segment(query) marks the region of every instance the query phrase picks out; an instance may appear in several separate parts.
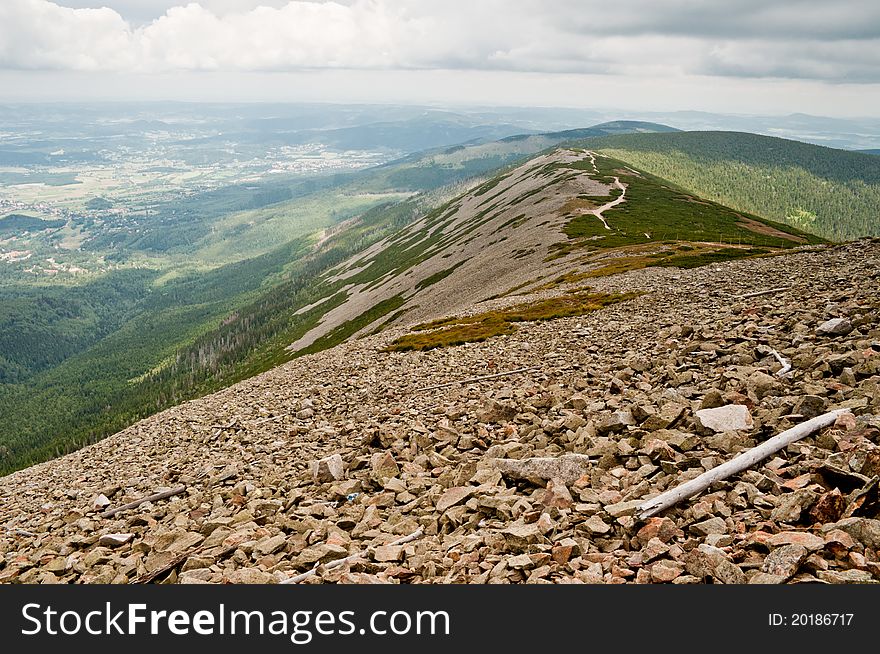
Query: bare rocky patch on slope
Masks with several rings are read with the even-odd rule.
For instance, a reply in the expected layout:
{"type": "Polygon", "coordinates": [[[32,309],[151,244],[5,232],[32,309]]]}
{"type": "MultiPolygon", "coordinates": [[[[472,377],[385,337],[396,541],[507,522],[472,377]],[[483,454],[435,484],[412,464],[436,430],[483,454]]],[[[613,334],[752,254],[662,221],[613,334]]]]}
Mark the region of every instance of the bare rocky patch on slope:
{"type": "MultiPolygon", "coordinates": [[[[610,187],[593,179],[585,172],[562,166],[579,161],[586,155],[572,150],[558,150],[531,160],[507,174],[453,200],[436,213],[429,213],[391,237],[377,243],[328,274],[330,282],[350,280],[373,267],[380,269],[383,260],[392,255],[400,265],[393,265],[377,279],[354,281],[340,290],[347,294],[346,302],[324,314],[319,324],[288,347],[293,351],[301,350],[341,325],[356,318],[381,302],[397,296],[405,298],[401,308],[409,321],[427,319],[458,310],[546,273],[549,267],[545,260],[552,245],[562,240],[562,228],[570,218],[559,211],[570,199],[582,195],[607,195],[610,187]],[[404,262],[414,258],[414,265],[404,266],[404,262]]],[[[361,333],[369,332],[376,325],[370,324],[361,333]]],[[[559,270],[561,262],[552,265],[559,270]]]]}
{"type": "MultiPolygon", "coordinates": [[[[478,343],[424,352],[386,353],[380,351],[407,329],[397,328],[299,359],[218,393],[158,414],[79,452],[0,479],[0,581],[36,583],[101,582],[274,583],[317,568],[307,582],[467,583],[690,583],[875,582],[880,579],[880,417],[880,243],[864,241],[785,256],[730,262],[688,270],[652,268],[590,280],[602,292],[645,291],[644,295],[584,316],[521,325],[517,333],[478,343]],[[854,414],[645,523],[632,517],[635,502],[689,479],[809,416],[842,406],[854,414]],[[106,518],[101,513],[169,487],[183,492],[106,518]],[[523,368],[518,375],[424,390],[437,384],[523,368]],[[696,412],[733,405],[728,424],[706,421],[696,412]],[[791,361],[794,370],[782,378],[772,349],[791,361]],[[782,285],[787,289],[752,298],[740,296],[782,285]],[[390,544],[412,533],[417,537],[401,545],[390,544]]],[[[505,296],[473,310],[523,301],[505,296]]],[[[561,287],[541,290],[540,297],[566,291],[561,287]]]]}

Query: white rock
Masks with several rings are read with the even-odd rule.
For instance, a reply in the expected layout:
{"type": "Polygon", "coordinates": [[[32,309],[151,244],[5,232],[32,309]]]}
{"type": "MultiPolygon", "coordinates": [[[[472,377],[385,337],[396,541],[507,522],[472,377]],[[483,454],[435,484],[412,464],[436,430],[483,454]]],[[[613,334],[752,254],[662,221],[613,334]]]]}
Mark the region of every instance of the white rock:
{"type": "Polygon", "coordinates": [[[312,476],[316,482],[328,482],[340,480],[344,477],[345,471],[345,464],[340,454],[335,454],[312,462],[311,467],[312,476]]]}
{"type": "Polygon", "coordinates": [[[109,533],[103,535],[99,538],[98,545],[106,547],[117,547],[125,544],[132,540],[135,534],[130,533],[109,533]]]}
{"type": "Polygon", "coordinates": [[[835,318],[827,321],[817,327],[816,332],[823,335],[844,335],[848,334],[852,331],[853,327],[850,321],[845,318],[835,318]]]}
{"type": "Polygon", "coordinates": [[[695,415],[700,424],[704,427],[719,433],[730,431],[751,430],[754,426],[753,420],[748,408],[743,405],[728,405],[720,407],[698,410],[695,415]]]}

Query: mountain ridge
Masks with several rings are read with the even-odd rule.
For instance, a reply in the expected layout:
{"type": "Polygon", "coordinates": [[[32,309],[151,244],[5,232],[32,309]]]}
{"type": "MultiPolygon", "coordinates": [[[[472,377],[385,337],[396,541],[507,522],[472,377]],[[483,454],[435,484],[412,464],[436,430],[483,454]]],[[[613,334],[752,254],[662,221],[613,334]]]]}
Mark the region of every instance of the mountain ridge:
{"type": "MultiPolygon", "coordinates": [[[[427,352],[386,352],[384,347],[407,331],[403,326],[297,359],[215,394],[168,409],[82,450],[0,479],[3,558],[0,582],[163,583],[277,583],[332,559],[365,550],[366,558],[333,571],[320,567],[313,581],[350,583],[699,582],[872,581],[875,573],[818,549],[823,565],[802,565],[785,574],[766,574],[785,538],[817,538],[835,528],[854,533],[850,551],[866,552],[864,512],[836,523],[838,513],[808,513],[807,495],[751,483],[767,476],[792,486],[805,470],[824,480],[838,440],[872,446],[880,437],[880,370],[861,345],[880,335],[877,299],[867,290],[880,282],[880,242],[863,242],[689,269],[649,268],[592,280],[597,291],[641,291],[638,297],[585,315],[524,324],[514,335],[427,352]],[[846,406],[859,416],[825,432],[784,467],[776,458],[645,524],[627,515],[627,505],[679,481],[684,471],[698,472],[801,419],[791,408],[807,411],[846,406]],[[699,423],[699,409],[728,402],[748,404],[755,426],[739,432],[705,430],[699,423]],[[541,478],[541,461],[566,456],[583,474],[562,479],[541,478]],[[174,495],[117,515],[102,516],[101,511],[166,488],[174,495]],[[826,318],[842,316],[853,323],[849,334],[827,335],[814,331],[826,318]],[[708,567],[688,552],[729,542],[708,567]],[[794,377],[779,380],[773,351],[795,363],[794,377]],[[387,551],[379,547],[422,528],[415,544],[387,551]],[[748,294],[765,292],[769,281],[790,283],[768,300],[748,294]],[[859,287],[841,289],[839,275],[865,280],[859,287]],[[833,373],[838,357],[848,357],[852,372],[833,373]],[[514,463],[529,460],[530,474],[518,476],[514,463]],[[854,375],[856,386],[840,385],[838,375],[854,375]],[[342,468],[326,468],[335,456],[342,468]]],[[[521,297],[492,299],[490,306],[519,304],[521,297]]],[[[540,294],[568,293],[562,286],[540,294]]]]}
{"type": "MultiPolygon", "coordinates": [[[[548,184],[554,176],[591,174],[612,193],[602,196],[570,197],[565,218],[550,211],[540,239],[526,247],[504,248],[503,242],[492,245],[509,264],[509,286],[491,275],[492,267],[443,258],[444,252],[430,265],[417,260],[425,253],[412,246],[406,272],[419,268],[419,279],[400,277],[390,257],[356,282],[370,293],[357,305],[343,280],[326,281],[328,271],[422,219],[451,196],[478,192],[480,183],[488,187],[482,197],[491,198],[496,178],[510,174],[534,149],[547,149],[542,157],[556,150],[565,139],[537,136],[506,143],[495,142],[432,152],[406,164],[375,169],[361,182],[346,181],[356,193],[395,186],[403,173],[427,190],[395,203],[383,202],[353,218],[345,217],[347,228],[303,238],[258,257],[223,267],[205,277],[182,278],[154,288],[147,302],[164,310],[128,323],[121,329],[39,377],[33,388],[7,386],[0,401],[2,412],[23,421],[21,429],[6,419],[0,463],[4,471],[60,454],[104,436],[156,410],[215,390],[300,355],[406,321],[423,322],[465,312],[470,302],[555,284],[567,275],[584,279],[647,267],[703,265],[745,256],[768,256],[778,248],[822,242],[799,230],[718,204],[618,159],[600,158],[602,170],[595,173],[587,160],[572,163],[569,171],[546,171],[548,184]],[[615,177],[632,188],[632,197],[605,213],[610,232],[594,213],[596,207],[616,200],[615,177]],[[463,293],[472,275],[498,285],[491,292],[463,293]],[[166,337],[168,324],[186,326],[185,342],[166,337]],[[240,303],[221,303],[229,289],[242,292],[240,303]],[[59,399],[58,390],[75,378],[76,386],[59,399]],[[214,305],[199,303],[199,294],[207,289],[214,305]],[[46,415],[42,407],[55,402],[60,411],[46,415]],[[535,273],[527,279],[525,262],[535,273]],[[501,174],[490,173],[505,161],[501,174]],[[454,189],[441,184],[459,180],[454,189]]],[[[517,210],[504,219],[478,226],[484,220],[471,216],[486,245],[538,225],[517,225],[517,210]],[[504,234],[489,236],[492,224],[502,230],[504,234]]],[[[406,341],[426,348],[435,340],[456,340],[463,331],[475,332],[473,326],[460,325],[406,341]]],[[[506,317],[493,316],[493,326],[481,335],[517,329],[506,317]]],[[[541,199],[560,209],[548,185],[525,201],[527,205],[541,199]]],[[[283,215],[285,203],[270,206],[272,216],[283,215]]],[[[575,142],[569,148],[593,147],[591,140],[575,142]]],[[[15,373],[20,362],[0,362],[15,373]]],[[[132,281],[150,288],[151,280],[132,281]]],[[[482,218],[493,217],[499,206],[482,218]]]]}
{"type": "Polygon", "coordinates": [[[880,235],[880,159],[868,154],[837,149],[774,137],[738,132],[711,131],[621,135],[587,141],[589,147],[605,151],[709,199],[780,222],[785,222],[835,240],[880,235]]]}

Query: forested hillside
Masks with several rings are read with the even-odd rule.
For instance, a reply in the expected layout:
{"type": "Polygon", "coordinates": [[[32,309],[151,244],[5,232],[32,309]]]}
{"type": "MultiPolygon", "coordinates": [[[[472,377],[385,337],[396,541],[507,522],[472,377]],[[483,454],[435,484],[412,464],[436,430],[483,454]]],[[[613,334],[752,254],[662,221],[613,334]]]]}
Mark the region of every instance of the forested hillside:
{"type": "Polygon", "coordinates": [[[823,147],[783,139],[736,132],[678,132],[624,135],[588,140],[590,146],[679,185],[704,197],[737,209],[789,224],[834,240],[844,240],[870,235],[880,235],[880,158],[865,154],[823,147]]]}
{"type": "Polygon", "coordinates": [[[265,255],[227,265],[202,274],[173,279],[167,284],[150,288],[156,273],[144,270],[113,274],[93,284],[65,288],[0,290],[0,352],[0,474],[80,448],[157,411],[264,371],[290,358],[283,348],[313,325],[324,310],[344,297],[332,298],[314,311],[294,312],[315,300],[314,281],[329,268],[403,226],[443,192],[379,206],[365,213],[357,224],[334,235],[316,252],[310,239],[303,238],[281,245],[265,255]]]}

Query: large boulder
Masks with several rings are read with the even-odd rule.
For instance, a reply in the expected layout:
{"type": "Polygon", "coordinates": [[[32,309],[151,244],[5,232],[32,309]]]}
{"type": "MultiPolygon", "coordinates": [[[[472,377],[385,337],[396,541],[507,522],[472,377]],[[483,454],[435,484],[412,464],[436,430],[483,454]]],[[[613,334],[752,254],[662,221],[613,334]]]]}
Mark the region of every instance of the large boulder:
{"type": "Polygon", "coordinates": [[[698,424],[705,429],[719,433],[730,431],[748,431],[753,429],[754,423],[749,409],[744,405],[731,404],[715,408],[703,409],[698,410],[695,414],[698,424]]]}

